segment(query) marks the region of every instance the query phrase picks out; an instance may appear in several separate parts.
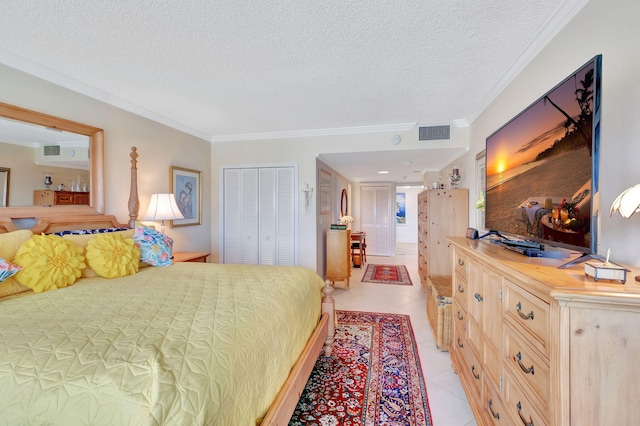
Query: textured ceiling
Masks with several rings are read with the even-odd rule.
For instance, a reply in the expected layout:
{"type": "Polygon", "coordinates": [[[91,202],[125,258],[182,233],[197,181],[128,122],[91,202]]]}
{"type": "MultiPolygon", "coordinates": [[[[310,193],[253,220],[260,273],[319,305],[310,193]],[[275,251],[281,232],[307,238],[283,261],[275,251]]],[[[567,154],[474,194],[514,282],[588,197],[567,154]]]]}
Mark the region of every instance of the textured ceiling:
{"type": "Polygon", "coordinates": [[[370,125],[385,129],[403,123],[446,124],[456,120],[471,122],[507,82],[546,42],[587,0],[498,0],[310,1],[114,0],[99,2],[75,0],[25,0],[3,3],[0,19],[0,61],[57,83],[212,141],[322,133],[321,129],[345,129],[345,134],[370,125]]]}

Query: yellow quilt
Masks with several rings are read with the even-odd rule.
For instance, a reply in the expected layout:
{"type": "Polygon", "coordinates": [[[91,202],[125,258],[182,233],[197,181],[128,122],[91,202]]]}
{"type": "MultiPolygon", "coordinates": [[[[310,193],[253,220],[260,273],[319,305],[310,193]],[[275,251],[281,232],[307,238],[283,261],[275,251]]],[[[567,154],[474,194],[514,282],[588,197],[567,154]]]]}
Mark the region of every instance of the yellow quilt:
{"type": "Polygon", "coordinates": [[[146,268],[134,275],[118,279],[84,278],[71,287],[0,302],[0,424],[119,425],[252,425],[264,416],[319,319],[322,279],[312,271],[297,267],[227,265],[178,263],[168,267],[146,268]]]}

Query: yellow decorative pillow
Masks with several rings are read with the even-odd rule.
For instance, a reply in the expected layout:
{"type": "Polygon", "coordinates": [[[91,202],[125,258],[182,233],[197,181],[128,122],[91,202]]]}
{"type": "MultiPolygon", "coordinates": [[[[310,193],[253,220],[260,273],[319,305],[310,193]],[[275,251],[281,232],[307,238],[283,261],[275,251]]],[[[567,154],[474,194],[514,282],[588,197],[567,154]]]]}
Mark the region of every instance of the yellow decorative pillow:
{"type": "MultiPolygon", "coordinates": [[[[86,250],[83,253],[86,257],[86,251],[89,241],[94,240],[97,236],[105,234],[65,234],[61,238],[71,241],[78,246],[82,248],[86,250]]],[[[88,266],[83,271],[81,276],[86,278],[91,277],[95,277],[100,276],[88,266]]],[[[116,234],[121,235],[125,238],[132,238],[134,233],[134,229],[123,231],[116,231],[110,234],[116,234]]]]}
{"type": "Polygon", "coordinates": [[[88,242],[86,256],[89,267],[102,277],[109,278],[115,278],[135,274],[138,270],[138,266],[140,258],[140,251],[134,244],[133,238],[124,238],[120,235],[113,233],[108,234],[100,234],[88,242]]]}
{"type": "MultiPolygon", "coordinates": [[[[13,260],[17,251],[24,243],[32,238],[33,234],[30,230],[20,230],[11,232],[0,234],[0,258],[3,258],[9,261],[13,260]]],[[[24,286],[17,282],[14,277],[10,277],[0,283],[0,298],[27,291],[30,291],[30,288],[24,286]]]]}
{"type": "Polygon", "coordinates": [[[31,239],[23,244],[18,250],[12,262],[24,268],[14,277],[18,282],[32,289],[37,293],[64,287],[71,285],[80,277],[82,269],[86,267],[81,247],[76,246],[71,242],[54,235],[34,235],[31,239]]]}

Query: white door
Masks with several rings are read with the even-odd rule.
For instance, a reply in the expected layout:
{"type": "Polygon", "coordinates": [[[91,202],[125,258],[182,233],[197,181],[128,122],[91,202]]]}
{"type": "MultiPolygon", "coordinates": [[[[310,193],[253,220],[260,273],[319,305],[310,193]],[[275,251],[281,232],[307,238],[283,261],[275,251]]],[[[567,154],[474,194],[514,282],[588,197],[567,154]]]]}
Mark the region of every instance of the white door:
{"type": "Polygon", "coordinates": [[[266,167],[264,168],[226,168],[223,173],[223,263],[276,265],[296,265],[295,188],[295,167],[266,167]]]}
{"type": "Polygon", "coordinates": [[[223,263],[250,264],[257,264],[258,258],[258,169],[252,168],[250,169],[225,169],[223,176],[223,186],[224,190],[223,199],[223,234],[224,246],[223,263]]]}
{"type": "Polygon", "coordinates": [[[380,184],[361,184],[360,191],[360,197],[361,201],[360,210],[360,214],[361,230],[366,232],[367,255],[389,256],[393,254],[393,232],[394,208],[395,196],[393,193],[391,183],[384,183],[380,184]]]}

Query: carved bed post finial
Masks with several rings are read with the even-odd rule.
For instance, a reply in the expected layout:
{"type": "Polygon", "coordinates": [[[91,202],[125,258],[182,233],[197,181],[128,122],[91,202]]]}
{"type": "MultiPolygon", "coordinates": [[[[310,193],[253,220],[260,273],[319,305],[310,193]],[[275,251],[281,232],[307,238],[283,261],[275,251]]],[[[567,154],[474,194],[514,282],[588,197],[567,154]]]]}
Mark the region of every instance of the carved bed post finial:
{"type": "Polygon", "coordinates": [[[130,155],[131,159],[131,175],[130,192],[128,204],[129,214],[129,220],[128,224],[130,228],[134,228],[138,216],[139,208],[139,201],[137,187],[137,161],[138,155],[136,147],[131,147],[131,151],[130,155]]]}

